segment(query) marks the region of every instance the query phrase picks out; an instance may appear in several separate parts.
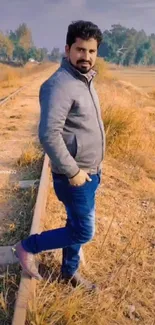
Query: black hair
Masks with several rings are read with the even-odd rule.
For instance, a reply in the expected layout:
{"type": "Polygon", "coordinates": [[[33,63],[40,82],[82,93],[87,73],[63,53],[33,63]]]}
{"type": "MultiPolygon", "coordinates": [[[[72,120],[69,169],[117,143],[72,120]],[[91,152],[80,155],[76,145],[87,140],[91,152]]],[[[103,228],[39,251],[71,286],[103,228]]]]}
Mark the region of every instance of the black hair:
{"type": "Polygon", "coordinates": [[[97,47],[99,47],[101,42],[102,42],[102,33],[98,26],[93,23],[89,21],[77,20],[79,21],[74,21],[68,26],[68,30],[66,38],[66,43],[69,47],[69,49],[72,45],[72,44],[76,42],[76,38],[80,38],[84,40],[89,40],[87,39],[94,38],[97,42],[97,47]]]}

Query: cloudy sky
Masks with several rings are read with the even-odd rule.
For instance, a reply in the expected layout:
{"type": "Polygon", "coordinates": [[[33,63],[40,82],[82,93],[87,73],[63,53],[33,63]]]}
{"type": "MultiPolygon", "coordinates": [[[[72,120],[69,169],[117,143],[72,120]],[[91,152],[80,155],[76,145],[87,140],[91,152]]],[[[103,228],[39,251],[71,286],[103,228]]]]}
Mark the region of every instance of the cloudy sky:
{"type": "Polygon", "coordinates": [[[138,30],[143,29],[148,33],[155,32],[155,0],[0,0],[0,29],[4,32],[11,29],[15,30],[19,24],[25,22],[31,28],[34,42],[37,47],[46,47],[50,50],[55,46],[63,50],[65,45],[65,39],[68,25],[73,21],[79,19],[90,20],[98,25],[102,31],[108,28],[113,24],[120,23],[126,27],[133,27],[138,30]]]}

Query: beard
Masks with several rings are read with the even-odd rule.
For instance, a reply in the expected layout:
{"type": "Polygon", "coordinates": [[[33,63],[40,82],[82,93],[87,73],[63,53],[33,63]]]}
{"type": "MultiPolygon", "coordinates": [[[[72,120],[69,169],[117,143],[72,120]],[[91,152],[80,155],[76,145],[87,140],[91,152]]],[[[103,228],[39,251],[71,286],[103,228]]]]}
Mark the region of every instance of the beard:
{"type": "Polygon", "coordinates": [[[91,69],[91,67],[87,67],[83,66],[82,68],[82,66],[80,67],[76,66],[76,69],[83,74],[87,74],[91,69]]]}
{"type": "Polygon", "coordinates": [[[83,74],[87,74],[92,68],[91,64],[90,63],[89,61],[89,65],[87,66],[82,65],[83,62],[84,64],[84,61],[77,61],[77,64],[76,65],[72,64],[71,60],[69,58],[69,61],[73,67],[77,69],[77,70],[83,74]]]}

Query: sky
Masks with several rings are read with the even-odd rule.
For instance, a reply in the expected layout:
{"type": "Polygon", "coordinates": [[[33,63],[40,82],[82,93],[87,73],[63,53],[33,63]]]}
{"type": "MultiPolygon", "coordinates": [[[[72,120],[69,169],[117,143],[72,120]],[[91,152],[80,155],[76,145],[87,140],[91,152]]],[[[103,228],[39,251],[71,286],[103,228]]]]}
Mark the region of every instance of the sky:
{"type": "Polygon", "coordinates": [[[119,23],[124,26],[131,28],[133,27],[138,30],[144,29],[147,34],[154,32],[155,34],[155,0],[0,0],[0,30],[4,32],[10,29],[15,30],[21,23],[25,22],[31,30],[34,42],[37,47],[46,47],[50,52],[55,47],[59,47],[62,52],[64,50],[68,25],[73,21],[81,19],[84,20],[88,20],[98,25],[102,32],[106,29],[110,29],[111,25],[119,23]]]}

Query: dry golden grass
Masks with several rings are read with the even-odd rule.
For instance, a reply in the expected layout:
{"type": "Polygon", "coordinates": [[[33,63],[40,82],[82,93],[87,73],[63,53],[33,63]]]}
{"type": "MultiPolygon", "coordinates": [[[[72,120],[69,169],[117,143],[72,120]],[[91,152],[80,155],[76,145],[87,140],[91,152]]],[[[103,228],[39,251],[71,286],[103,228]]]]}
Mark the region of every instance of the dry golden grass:
{"type": "Polygon", "coordinates": [[[40,144],[31,142],[33,141],[29,141],[26,145],[24,150],[23,150],[21,155],[19,159],[17,159],[17,160],[14,167],[22,169],[22,179],[25,180],[32,180],[39,179],[40,177],[42,167],[44,156],[44,154],[40,144]]]}
{"type": "Polygon", "coordinates": [[[140,87],[145,91],[147,92],[150,91],[155,88],[155,68],[154,66],[148,67],[150,66],[141,66],[125,67],[121,66],[111,65],[110,68],[114,77],[121,79],[127,82],[129,82],[135,85],[136,86],[140,87]]]}
{"type": "Polygon", "coordinates": [[[0,86],[1,88],[10,87],[14,85],[15,82],[17,86],[18,86],[20,82],[20,78],[23,69],[18,67],[13,67],[0,63],[1,76],[0,77],[0,86]]]}
{"type": "Polygon", "coordinates": [[[98,57],[96,61],[96,63],[94,69],[97,73],[96,77],[95,78],[96,83],[99,84],[103,84],[103,81],[106,80],[106,81],[109,80],[113,80],[114,78],[112,74],[111,74],[109,70],[108,65],[103,59],[103,58],[98,57]]]}
{"type": "Polygon", "coordinates": [[[52,63],[48,62],[38,64],[34,63],[28,63],[23,67],[12,67],[8,65],[0,63],[0,72],[1,70],[0,79],[0,99],[8,95],[19,87],[23,85],[27,77],[42,71],[46,69],[52,65],[52,63]]]}
{"type": "Polygon", "coordinates": [[[149,93],[151,97],[151,98],[155,99],[155,89],[153,90],[149,92],[151,93],[149,93]]]}
{"type": "Polygon", "coordinates": [[[9,267],[0,279],[0,292],[1,290],[0,297],[0,324],[3,325],[7,324],[7,325],[11,324],[11,319],[13,315],[13,311],[14,299],[15,294],[16,294],[20,279],[20,273],[19,266],[9,267]]]}
{"type": "Polygon", "coordinates": [[[106,133],[106,137],[107,149],[110,154],[114,157],[119,159],[123,159],[135,165],[139,165],[147,168],[150,164],[152,160],[155,147],[155,143],[153,135],[153,132],[149,132],[150,126],[150,119],[144,113],[137,109],[132,107],[127,109],[128,108],[122,108],[114,104],[113,106],[105,107],[102,112],[106,133]]]}
{"type": "Polygon", "coordinates": [[[36,161],[40,160],[43,155],[43,153],[39,145],[38,146],[32,142],[30,140],[26,145],[25,149],[23,150],[21,155],[20,157],[17,161],[17,165],[19,165],[21,167],[28,166],[34,164],[36,164],[36,161]]]}
{"type": "Polygon", "coordinates": [[[101,112],[105,127],[106,135],[107,153],[112,155],[115,158],[123,160],[134,165],[138,165],[142,167],[146,170],[153,169],[155,171],[154,163],[153,159],[155,147],[155,143],[154,132],[155,132],[154,123],[152,123],[155,112],[154,106],[150,107],[150,110],[148,114],[148,109],[150,105],[155,105],[155,101],[151,98],[139,88],[131,85],[131,84],[117,80],[113,80],[107,83],[103,78],[103,84],[96,84],[97,89],[101,105],[101,112]]]}

